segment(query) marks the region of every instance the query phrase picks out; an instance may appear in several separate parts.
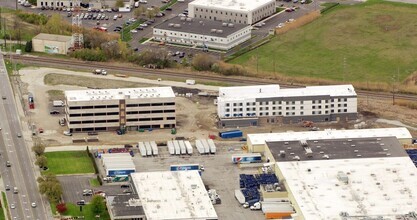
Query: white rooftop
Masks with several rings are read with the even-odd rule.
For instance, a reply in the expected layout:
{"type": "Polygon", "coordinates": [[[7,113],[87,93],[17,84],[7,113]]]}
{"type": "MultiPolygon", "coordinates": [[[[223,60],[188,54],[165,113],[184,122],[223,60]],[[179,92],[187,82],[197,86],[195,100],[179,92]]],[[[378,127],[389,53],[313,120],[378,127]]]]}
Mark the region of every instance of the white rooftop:
{"type": "Polygon", "coordinates": [[[387,217],[394,220],[396,215],[406,214],[410,212],[417,212],[417,170],[409,157],[396,157],[394,158],[368,158],[354,159],[278,162],[278,166],[289,188],[305,219],[312,220],[342,219],[339,213],[346,212],[353,219],[363,219],[367,216],[372,216],[374,220],[378,216],[387,217]],[[338,179],[338,172],[343,172],[348,178],[348,185],[338,179]]]}
{"type": "Polygon", "coordinates": [[[330,130],[316,131],[294,132],[270,133],[248,134],[247,137],[248,141],[254,145],[265,144],[265,142],[282,141],[316,140],[331,139],[354,138],[359,138],[382,137],[390,137],[394,136],[398,139],[411,139],[412,137],[410,133],[407,128],[401,127],[396,128],[386,128],[364,129],[340,130],[330,130]]]}
{"type": "Polygon", "coordinates": [[[196,0],[190,3],[189,4],[189,5],[202,6],[209,7],[213,9],[224,9],[236,11],[252,11],[262,6],[270,3],[276,1],[274,0],[196,0]]]}
{"type": "Polygon", "coordinates": [[[111,169],[128,168],[135,169],[135,166],[133,162],[132,157],[129,153],[107,153],[105,154],[101,154],[101,158],[103,163],[103,166],[107,169],[111,169]]]}
{"type": "Polygon", "coordinates": [[[147,87],[145,88],[133,88],[111,89],[102,89],[80,90],[75,90],[65,91],[65,95],[67,99],[67,102],[76,101],[81,101],[104,100],[112,100],[129,99],[133,99],[160,98],[165,98],[176,97],[171,87],[147,87]]]}
{"type": "Polygon", "coordinates": [[[168,219],[172,220],[179,219],[216,219],[218,218],[198,171],[183,171],[175,172],[169,171],[132,173],[131,177],[143,206],[147,219],[152,220],[158,219],[159,220],[168,219]]]}
{"type": "Polygon", "coordinates": [[[319,86],[310,86],[302,88],[292,88],[280,89],[279,85],[259,85],[255,86],[248,86],[226,87],[219,87],[219,99],[228,100],[234,100],[248,98],[258,98],[281,97],[289,97],[312,96],[356,96],[356,93],[352,85],[341,85],[319,86]]]}

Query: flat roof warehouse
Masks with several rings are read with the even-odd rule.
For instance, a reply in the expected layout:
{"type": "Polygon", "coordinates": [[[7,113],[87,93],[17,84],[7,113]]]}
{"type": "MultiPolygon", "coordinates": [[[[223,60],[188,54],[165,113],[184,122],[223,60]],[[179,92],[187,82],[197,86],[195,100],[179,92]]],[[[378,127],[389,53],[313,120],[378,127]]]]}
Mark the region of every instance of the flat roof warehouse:
{"type": "Polygon", "coordinates": [[[196,0],[188,4],[198,6],[204,6],[209,7],[214,10],[215,9],[226,9],[230,11],[243,11],[247,12],[252,11],[267,4],[271,3],[271,0],[250,0],[252,1],[244,0],[196,0]]]}
{"type": "Polygon", "coordinates": [[[346,130],[331,130],[317,131],[295,132],[273,133],[247,134],[248,140],[254,145],[265,144],[265,142],[284,141],[314,140],[332,139],[351,138],[355,138],[388,137],[393,136],[399,139],[410,139],[410,142],[412,137],[409,131],[403,127],[398,128],[384,128],[368,129],[346,130]]]}
{"type": "Polygon", "coordinates": [[[251,25],[226,23],[218,21],[207,20],[195,18],[176,17],[167,20],[160,24],[155,26],[155,29],[160,29],[168,31],[184,32],[192,34],[205,35],[213,36],[218,37],[223,37],[225,38],[230,35],[246,27],[248,27],[251,25]]]}
{"type": "Polygon", "coordinates": [[[192,170],[191,171],[171,172],[172,171],[149,172],[131,173],[131,177],[140,199],[144,210],[148,219],[168,219],[172,220],[177,219],[218,219],[217,215],[200,176],[198,171],[192,170]]]}

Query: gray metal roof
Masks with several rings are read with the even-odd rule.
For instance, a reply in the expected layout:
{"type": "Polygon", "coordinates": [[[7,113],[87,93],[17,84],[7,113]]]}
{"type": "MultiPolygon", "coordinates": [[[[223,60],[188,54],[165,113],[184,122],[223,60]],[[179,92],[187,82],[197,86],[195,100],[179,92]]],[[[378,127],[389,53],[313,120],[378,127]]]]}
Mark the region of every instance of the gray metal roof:
{"type": "Polygon", "coordinates": [[[298,160],[303,161],[315,160],[336,159],[371,158],[382,157],[407,157],[407,154],[399,142],[396,137],[384,137],[380,138],[352,138],[312,140],[292,141],[286,141],[266,142],[276,162],[290,161],[294,161],[298,160]],[[309,157],[308,154],[306,148],[311,150],[309,157]],[[307,145],[302,146],[301,142],[307,143],[307,145]],[[285,156],[280,152],[285,151],[285,156]],[[295,159],[296,155],[300,158],[295,159]],[[328,154],[328,158],[324,156],[328,154]]]}
{"type": "Polygon", "coordinates": [[[160,24],[155,26],[154,29],[160,29],[169,31],[173,31],[204,35],[214,36],[219,37],[226,37],[231,34],[236,32],[246,27],[251,26],[246,24],[233,24],[235,23],[216,21],[203,19],[179,17],[178,16],[167,20],[160,24]]]}
{"type": "Polygon", "coordinates": [[[145,215],[142,205],[131,205],[129,204],[129,200],[136,200],[140,201],[138,195],[116,195],[114,196],[107,196],[107,201],[110,203],[109,206],[111,208],[111,212],[113,215],[113,217],[124,217],[122,216],[133,218],[133,217],[138,218],[145,215]]]}

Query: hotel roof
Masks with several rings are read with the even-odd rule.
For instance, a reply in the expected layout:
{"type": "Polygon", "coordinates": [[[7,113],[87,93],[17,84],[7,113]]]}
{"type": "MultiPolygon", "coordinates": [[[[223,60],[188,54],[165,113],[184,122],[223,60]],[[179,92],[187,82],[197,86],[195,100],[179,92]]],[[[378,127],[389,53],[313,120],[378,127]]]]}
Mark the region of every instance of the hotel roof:
{"type": "Polygon", "coordinates": [[[259,85],[255,86],[247,86],[227,87],[223,87],[219,88],[219,100],[240,100],[248,98],[260,98],[283,97],[301,97],[324,96],[334,97],[349,96],[355,96],[357,95],[352,85],[341,85],[319,86],[311,86],[300,88],[292,88],[280,89],[280,85],[259,85]]]}
{"type": "Polygon", "coordinates": [[[133,99],[163,98],[171,98],[176,97],[171,87],[148,87],[146,88],[133,88],[111,89],[102,89],[80,90],[73,90],[65,91],[65,95],[67,99],[67,102],[78,101],[108,100],[133,99]]]}

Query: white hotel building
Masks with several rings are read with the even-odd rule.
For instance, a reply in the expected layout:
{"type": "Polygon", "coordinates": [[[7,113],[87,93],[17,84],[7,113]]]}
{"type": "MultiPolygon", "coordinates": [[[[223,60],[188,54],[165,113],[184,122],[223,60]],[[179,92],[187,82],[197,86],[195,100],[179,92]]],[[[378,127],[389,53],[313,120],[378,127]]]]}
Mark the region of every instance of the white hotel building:
{"type": "Polygon", "coordinates": [[[207,19],[217,21],[230,22],[238,24],[253,24],[260,20],[269,16],[276,12],[276,4],[275,0],[196,0],[188,4],[189,16],[194,18],[207,19]]]}
{"type": "Polygon", "coordinates": [[[135,130],[143,128],[173,128],[176,124],[176,118],[175,95],[171,87],[150,87],[146,88],[135,88],[117,89],[95,90],[87,90],[65,91],[65,110],[68,127],[71,132],[104,131],[120,129],[135,130]]]}
{"type": "Polygon", "coordinates": [[[349,85],[317,86],[311,86],[303,88],[280,89],[279,85],[261,85],[259,86],[225,87],[219,88],[219,96],[217,99],[217,106],[219,122],[218,127],[255,126],[267,123],[297,123],[301,121],[313,121],[317,122],[324,121],[352,120],[357,118],[357,96],[353,86],[349,85]]]}

